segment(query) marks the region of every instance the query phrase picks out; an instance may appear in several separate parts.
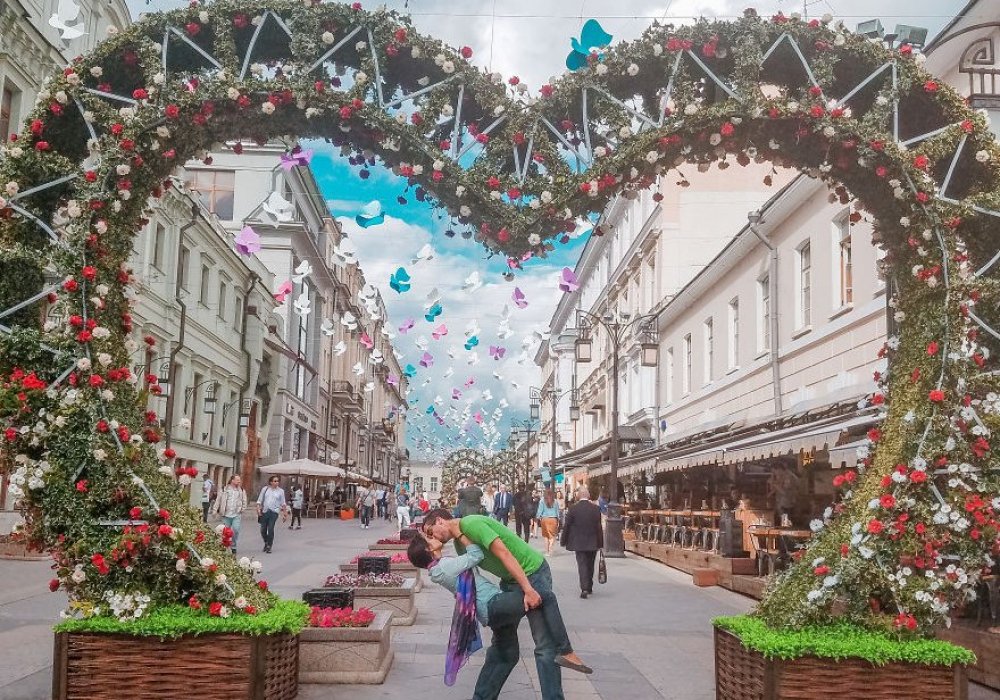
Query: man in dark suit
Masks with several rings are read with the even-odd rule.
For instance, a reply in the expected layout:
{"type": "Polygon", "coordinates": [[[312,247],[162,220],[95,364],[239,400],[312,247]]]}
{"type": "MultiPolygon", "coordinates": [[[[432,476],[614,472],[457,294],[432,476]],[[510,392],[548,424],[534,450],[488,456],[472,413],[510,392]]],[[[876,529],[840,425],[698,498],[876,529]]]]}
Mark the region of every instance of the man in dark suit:
{"type": "Polygon", "coordinates": [[[584,485],[577,489],[577,501],[567,511],[561,537],[561,543],[566,549],[575,552],[577,563],[581,589],[580,597],[586,599],[593,591],[593,585],[596,555],[598,550],[603,549],[604,541],[600,508],[590,500],[589,489],[584,485]]]}
{"type": "Polygon", "coordinates": [[[457,509],[459,518],[471,515],[485,514],[482,503],[483,495],[483,491],[476,484],[474,476],[469,476],[466,480],[466,486],[457,492],[457,509]]]}
{"type": "Polygon", "coordinates": [[[495,519],[508,526],[509,517],[513,502],[512,495],[508,493],[506,485],[502,484],[499,487],[499,493],[496,495],[493,515],[495,519]]]}
{"type": "Polygon", "coordinates": [[[531,505],[531,499],[524,484],[519,484],[517,492],[513,496],[512,501],[515,523],[515,529],[518,536],[523,538],[526,542],[530,539],[531,522],[537,509],[532,510],[531,505]]]}

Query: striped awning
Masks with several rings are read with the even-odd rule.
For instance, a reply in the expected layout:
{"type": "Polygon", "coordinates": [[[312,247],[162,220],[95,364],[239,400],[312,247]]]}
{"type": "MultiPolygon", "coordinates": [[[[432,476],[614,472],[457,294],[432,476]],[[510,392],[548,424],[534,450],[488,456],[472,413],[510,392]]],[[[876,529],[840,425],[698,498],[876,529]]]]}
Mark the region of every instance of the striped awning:
{"type": "Polygon", "coordinates": [[[743,439],[724,447],[724,453],[720,463],[727,465],[778,457],[799,455],[836,447],[846,433],[877,423],[879,418],[873,414],[861,416],[857,416],[821,425],[807,424],[743,439]]]}

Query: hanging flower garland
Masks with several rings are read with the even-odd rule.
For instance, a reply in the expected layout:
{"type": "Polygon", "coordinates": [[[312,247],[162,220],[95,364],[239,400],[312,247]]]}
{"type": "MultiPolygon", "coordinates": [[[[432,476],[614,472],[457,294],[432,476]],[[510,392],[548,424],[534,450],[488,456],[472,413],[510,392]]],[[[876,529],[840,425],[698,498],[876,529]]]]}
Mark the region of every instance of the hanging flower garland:
{"type": "MultiPolygon", "coordinates": [[[[180,487],[191,477],[160,444],[157,416],[145,410],[147,394],[159,392],[156,376],[135,376],[129,358],[141,348],[131,334],[136,281],[126,261],[149,198],[161,196],[171,169],[233,137],[261,141],[289,133],[327,138],[349,156],[363,178],[378,163],[406,178],[413,198],[434,202],[515,266],[529,256],[542,256],[585,215],[668,176],[688,185],[682,171],[764,162],[795,167],[831,184],[831,196],[874,218],[900,330],[883,351],[890,364],[870,402],[888,411],[854,469],[839,476],[843,496],[813,528],[819,533],[796,566],[777,580],[758,612],[775,625],[824,622],[841,613],[865,625],[928,632],[971,594],[995,547],[1000,491],[990,455],[1000,407],[992,366],[998,349],[991,227],[1000,204],[1000,155],[983,116],[968,110],[960,96],[928,75],[908,46],[894,52],[825,21],[747,15],[736,22],[701,22],[682,28],[654,25],[640,39],[591,56],[584,68],[532,91],[518,79],[482,73],[469,62],[472,53],[417,34],[405,16],[346,5],[222,1],[149,17],[114,36],[46,82],[23,133],[4,147],[0,171],[0,261],[0,297],[4,309],[33,299],[9,317],[16,329],[0,338],[0,418],[4,451],[14,464],[13,481],[28,505],[31,533],[57,557],[56,587],[66,587],[77,610],[125,615],[181,600],[206,614],[251,614],[271,603],[265,587],[253,583],[254,562],[235,562],[224,552],[232,533],[207,531],[184,505],[180,487]],[[45,266],[58,271],[59,283],[44,289],[45,266]],[[35,328],[39,304],[49,309],[44,329],[35,328]]],[[[446,485],[463,469],[450,458],[446,485]]]]}

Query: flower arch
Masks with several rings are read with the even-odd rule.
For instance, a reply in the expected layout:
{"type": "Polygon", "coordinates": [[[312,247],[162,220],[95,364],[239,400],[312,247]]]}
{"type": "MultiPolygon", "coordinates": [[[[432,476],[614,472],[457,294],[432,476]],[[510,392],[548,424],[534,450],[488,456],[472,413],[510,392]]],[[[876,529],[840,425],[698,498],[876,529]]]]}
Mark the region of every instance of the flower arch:
{"type": "Polygon", "coordinates": [[[578,216],[601,209],[614,195],[630,196],[680,165],[728,167],[766,161],[797,168],[830,183],[835,197],[873,215],[902,330],[883,350],[892,364],[870,401],[887,406],[884,424],[870,435],[873,450],[842,478],[844,492],[801,561],[777,581],[758,610],[771,624],[794,625],[831,619],[847,601],[847,617],[862,624],[929,631],[969,595],[996,546],[999,492],[991,441],[1000,413],[994,372],[998,346],[995,264],[1000,258],[991,236],[1000,215],[1000,155],[983,116],[968,109],[959,95],[927,74],[908,46],[894,52],[827,22],[747,15],[736,22],[702,22],[682,28],[654,25],[639,39],[590,56],[587,65],[532,94],[517,80],[482,73],[468,62],[471,53],[416,34],[406,16],[347,5],[223,0],[149,17],[111,38],[48,81],[20,138],[6,147],[0,169],[0,304],[3,452],[15,463],[14,483],[25,492],[33,535],[57,556],[57,580],[77,602],[96,604],[107,590],[148,590],[154,604],[239,602],[249,612],[269,604],[269,598],[182,505],[171,453],[159,450],[155,416],[144,411],[146,394],[157,390],[155,377],[136,377],[128,370],[134,276],[125,263],[149,198],[160,196],[170,170],[221,141],[296,136],[325,138],[351,156],[362,177],[378,161],[407,178],[414,197],[431,200],[492,252],[508,255],[513,266],[546,253],[574,228],[578,216]],[[62,311],[63,322],[40,330],[36,321],[43,303],[62,311]],[[871,611],[867,600],[878,593],[894,607],[888,618],[871,611]]]}
{"type": "Polygon", "coordinates": [[[510,450],[504,450],[490,457],[474,449],[461,449],[449,453],[443,462],[442,479],[442,498],[449,503],[454,502],[457,483],[466,477],[474,476],[480,486],[497,481],[506,482],[520,463],[516,453],[510,450]]]}

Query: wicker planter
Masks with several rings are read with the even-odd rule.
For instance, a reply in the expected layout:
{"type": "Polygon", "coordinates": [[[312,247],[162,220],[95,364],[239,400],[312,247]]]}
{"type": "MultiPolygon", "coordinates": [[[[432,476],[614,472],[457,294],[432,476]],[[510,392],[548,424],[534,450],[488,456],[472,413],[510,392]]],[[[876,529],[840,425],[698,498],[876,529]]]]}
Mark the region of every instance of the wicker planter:
{"type": "MultiPolygon", "coordinates": [[[[415,579],[414,592],[420,592],[422,589],[421,570],[407,563],[398,564],[394,563],[390,565],[390,572],[407,578],[411,578],[415,579]]],[[[340,571],[344,573],[357,573],[358,569],[357,564],[340,564],[340,571]]]]}
{"type": "Polygon", "coordinates": [[[417,615],[417,609],[414,602],[416,579],[406,578],[401,586],[397,587],[370,586],[364,587],[355,587],[354,592],[354,608],[368,608],[376,612],[385,611],[391,613],[391,624],[395,626],[408,626],[413,624],[417,615]]]}
{"type": "Polygon", "coordinates": [[[392,663],[394,654],[390,645],[391,613],[384,611],[377,613],[372,624],[364,628],[306,628],[300,634],[299,682],[304,683],[345,684],[380,684],[384,682],[392,663]]]}
{"type": "Polygon", "coordinates": [[[968,699],[968,683],[965,667],[957,664],[953,666],[933,666],[898,662],[876,667],[866,660],[849,658],[837,660],[808,656],[790,660],[768,659],[758,652],[746,648],[737,636],[715,627],[716,700],[804,700],[820,697],[834,697],[838,700],[926,700],[930,698],[964,700],[968,699]]]}
{"type": "Polygon", "coordinates": [[[234,634],[209,634],[162,641],[154,637],[75,633],[56,633],[55,641],[52,697],[56,700],[93,700],[97,698],[128,698],[132,700],[161,700],[165,698],[197,698],[201,700],[289,700],[298,696],[299,638],[291,634],[257,637],[234,634]]]}

